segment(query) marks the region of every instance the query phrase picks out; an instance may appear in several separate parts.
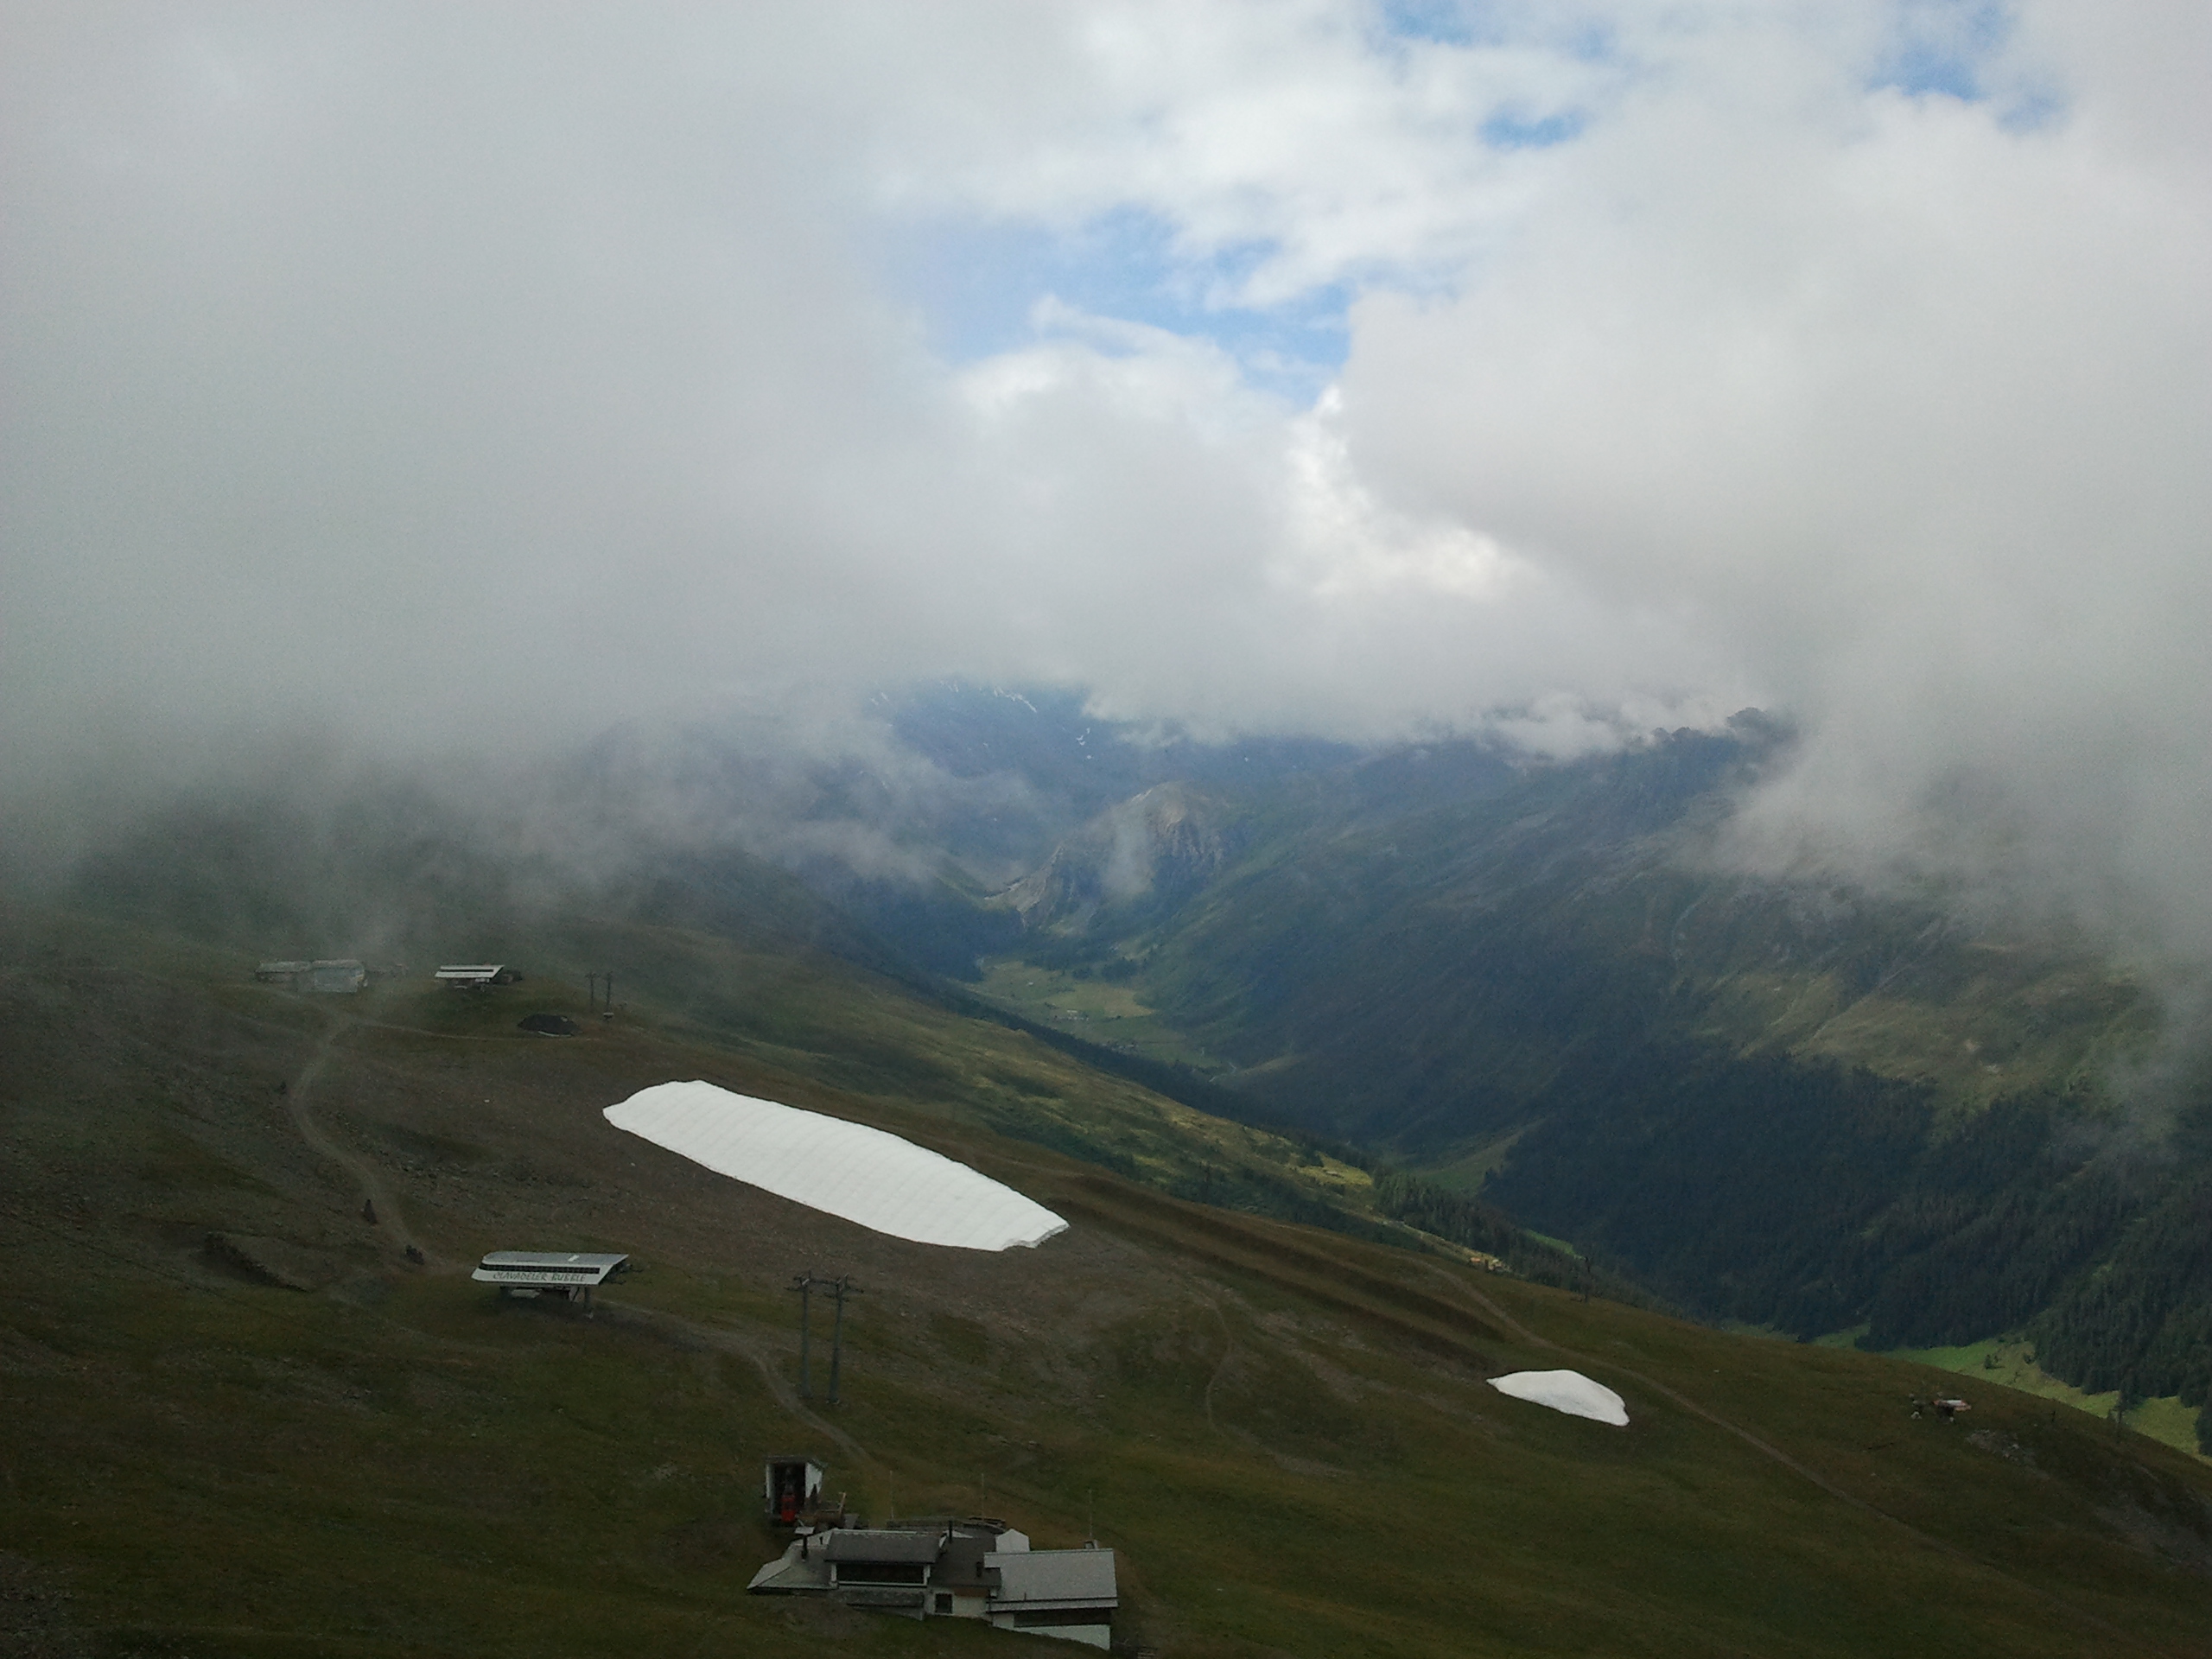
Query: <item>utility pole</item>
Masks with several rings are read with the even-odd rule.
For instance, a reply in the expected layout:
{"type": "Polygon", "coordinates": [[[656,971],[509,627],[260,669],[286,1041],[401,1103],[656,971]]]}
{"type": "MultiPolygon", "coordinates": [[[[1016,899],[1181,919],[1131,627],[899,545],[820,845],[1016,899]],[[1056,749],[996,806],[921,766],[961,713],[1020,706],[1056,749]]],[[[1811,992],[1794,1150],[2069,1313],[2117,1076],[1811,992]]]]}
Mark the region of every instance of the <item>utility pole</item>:
{"type": "Polygon", "coordinates": [[[800,1294],[802,1300],[800,1361],[800,1392],[802,1398],[812,1399],[810,1376],[810,1293],[817,1287],[831,1293],[834,1302],[832,1357],[826,1399],[828,1404],[839,1404],[842,1362],[842,1327],[846,1299],[861,1293],[849,1274],[834,1279],[819,1278],[809,1272],[795,1274],[789,1288],[800,1294]]]}
{"type": "Polygon", "coordinates": [[[588,972],[588,1013],[597,1011],[597,982],[600,976],[595,973],[588,972]]]}
{"type": "Polygon", "coordinates": [[[790,1288],[798,1292],[802,1300],[799,1392],[802,1399],[812,1399],[810,1378],[810,1291],[816,1281],[810,1272],[796,1275],[790,1288]]]}

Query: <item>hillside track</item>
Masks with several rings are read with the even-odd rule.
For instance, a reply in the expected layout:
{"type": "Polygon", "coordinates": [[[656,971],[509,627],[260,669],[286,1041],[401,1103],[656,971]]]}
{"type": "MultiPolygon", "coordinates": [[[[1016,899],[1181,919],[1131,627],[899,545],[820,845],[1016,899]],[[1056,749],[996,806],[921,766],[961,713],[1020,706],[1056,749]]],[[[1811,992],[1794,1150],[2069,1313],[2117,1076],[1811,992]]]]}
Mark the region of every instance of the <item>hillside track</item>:
{"type": "MultiPolygon", "coordinates": [[[[1412,1256],[1453,1293],[1435,1298],[1274,1236],[1280,1226],[1141,1191],[1118,1192],[1113,1207],[1057,1200],[1100,1223],[1202,1257],[1216,1265],[1256,1275],[1370,1325],[1380,1324],[1429,1347],[1448,1343],[1456,1357],[1487,1371],[1493,1362],[1465,1340],[1470,1331],[1526,1345],[1590,1372],[1627,1379],[1722,1432],[1834,1500],[1900,1531],[1916,1545],[1991,1575],[2098,1637],[2104,1651],[2124,1651],[2183,1659],[2182,1651],[2152,1644],[2013,1573],[1852,1492],[1741,1424],[1642,1371],[1570,1347],[1531,1329],[1471,1284],[1436,1264],[1412,1256]],[[1384,1294],[1391,1307],[1382,1311],[1326,1283],[1321,1276],[1333,1271],[1344,1288],[1384,1294]]],[[[1233,1339],[1206,1386],[1204,1405],[1209,1427],[1214,1426],[1212,1392],[1234,1352],[1233,1339]]]]}
{"type": "Polygon", "coordinates": [[[1454,1359],[1489,1363],[1471,1340],[1503,1341],[1506,1334],[1500,1326],[1459,1300],[1437,1297],[1331,1255],[1305,1243],[1313,1234],[1191,1204],[1103,1178],[1080,1177],[1077,1192],[1055,1194],[1054,1202],[1113,1230],[1147,1239],[1222,1268],[1255,1274],[1369,1325],[1387,1328],[1423,1347],[1442,1347],[1454,1359]]]}
{"type": "Polygon", "coordinates": [[[1736,1422],[1642,1372],[1609,1360],[1601,1360],[1539,1338],[1537,1344],[1588,1370],[1610,1371],[1647,1388],[1684,1411],[1733,1436],[1758,1454],[1806,1481],[1831,1497],[1902,1531],[1919,1546],[1996,1576],[2026,1596],[2064,1615],[2068,1620],[2096,1632],[2104,1641],[2120,1644],[2120,1649],[2183,1659],[2179,1651],[2152,1644],[2065,1600],[2044,1586],[2024,1580],[1945,1537],[1935,1535],[1848,1491],[1736,1422]]]}
{"type": "MultiPolygon", "coordinates": [[[[1006,1640],[942,1621],[811,1630],[744,1586],[782,1545],[760,1518],[759,1457],[818,1446],[877,1513],[899,1495],[932,1514],[970,1503],[978,1486],[1044,1544],[1084,1537],[1094,1492],[1122,1573],[1129,1639],[1173,1655],[1391,1651],[1414,1659],[1575,1651],[1707,1659],[1726,1654],[2002,1653],[2013,1659],[2198,1651],[2211,1585],[2155,1526],[2193,1520],[2208,1492],[2200,1468],[1977,1397],[1974,1427],[2018,1430],[2008,1452],[1931,1431],[1909,1453],[1867,1459],[1918,1378],[1880,1357],[1750,1341],[1339,1234],[1186,1203],[963,1116],[967,1072],[918,1071],[906,1093],[861,1094],[639,1020],[614,1042],[527,1039],[481,1005],[479,1030],[443,1032],[275,993],[94,968],[29,976],[0,1018],[0,1214],[27,1220],[12,1305],[0,1317],[9,1549],[73,1597],[83,1651],[480,1654],[789,1651],[829,1641],[932,1657],[1006,1640]],[[1007,1179],[1074,1224],[1042,1249],[991,1255],[930,1250],[804,1209],[608,1129],[605,1104],[650,1082],[694,1075],[876,1124],[1007,1179]],[[649,1269],[586,1317],[491,1296],[465,1280],[476,1253],[505,1245],[625,1249],[649,1269]],[[851,1274],[870,1293],[848,1323],[844,1402],[799,1399],[785,1282],[796,1269],[851,1274]],[[1537,1358],[1584,1369],[1648,1402],[1627,1433],[1500,1400],[1484,1379],[1537,1358]],[[347,1269],[316,1292],[235,1279],[201,1249],[210,1229],[285,1241],[347,1269]],[[456,1271],[403,1272],[396,1247],[434,1239],[456,1271]],[[381,1230],[343,1212],[346,1195],[378,1205],[381,1230]]],[[[468,1010],[421,997],[426,1025],[468,1010]]],[[[26,1606],[0,1605],[0,1652],[26,1606]]]]}
{"type": "Polygon", "coordinates": [[[742,1358],[755,1370],[779,1408],[835,1446],[871,1474],[882,1471],[886,1465],[855,1438],[811,1408],[785,1375],[781,1355],[771,1355],[764,1344],[729,1327],[706,1324],[669,1313],[601,1296],[596,1311],[609,1322],[634,1328],[687,1350],[720,1352],[742,1358]]]}
{"type": "Polygon", "coordinates": [[[1216,1299],[1201,1296],[1202,1300],[1220,1327],[1224,1341],[1224,1351],[1219,1360],[1209,1373],[1202,1397],[1205,1414],[1209,1429],[1218,1434],[1221,1431],[1215,1413],[1215,1395],[1220,1382],[1237,1353],[1237,1348],[1226,1319],[1216,1299]]]}
{"type": "Polygon", "coordinates": [[[338,1039],[360,1023],[340,1017],[330,1020],[299,1071],[290,1080],[284,1095],[290,1119],[303,1141],[321,1156],[343,1168],[355,1181],[365,1203],[373,1206],[377,1226],[385,1229],[402,1250],[421,1251],[426,1262],[439,1265],[417,1242],[408,1225],[398,1198],[372,1163],[336,1140],[316,1122],[308,1103],[315,1084],[330,1064],[338,1039]]]}
{"type": "Polygon", "coordinates": [[[1902,1531],[1917,1544],[1997,1576],[2030,1597],[2064,1614],[2069,1619],[2133,1651],[2178,1657],[2177,1651],[2149,1643],[2056,1595],[2045,1586],[2025,1580],[1944,1537],[1937,1536],[1849,1491],[1784,1452],[1741,1424],[1646,1374],[1612,1359],[1586,1354],[1534,1332],[1474,1287],[1431,1262],[1431,1271],[1476,1304],[1522,1342],[1592,1372],[1609,1373],[1630,1380],[1733,1437],[1764,1458],[1843,1503],[1902,1531]]]}

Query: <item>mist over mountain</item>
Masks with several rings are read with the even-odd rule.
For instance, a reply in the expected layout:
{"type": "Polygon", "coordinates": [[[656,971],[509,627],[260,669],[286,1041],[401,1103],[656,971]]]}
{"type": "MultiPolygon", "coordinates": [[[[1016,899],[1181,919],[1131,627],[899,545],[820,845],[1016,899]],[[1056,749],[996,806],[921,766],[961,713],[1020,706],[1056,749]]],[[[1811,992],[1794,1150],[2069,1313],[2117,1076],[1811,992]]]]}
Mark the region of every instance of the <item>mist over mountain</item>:
{"type": "MultiPolygon", "coordinates": [[[[1732,855],[1736,820],[1800,741],[1785,724],[1745,710],[1721,733],[1657,733],[1618,754],[1557,763],[1465,741],[1358,749],[1151,743],[1064,700],[952,685],[924,694],[928,721],[901,729],[982,778],[1026,782],[1034,867],[993,890],[969,873],[903,906],[817,873],[817,883],[903,955],[963,979],[994,957],[1122,986],[1208,1052],[1249,1114],[1389,1150],[1623,1266],[1681,1305],[1808,1338],[1851,1332],[1876,1347],[1939,1346],[2026,1332],[2052,1374],[2089,1389],[2206,1402],[2212,1272],[2191,1240],[2212,1166],[2212,1077],[2186,1008],[2103,937],[2034,904],[2005,909],[1999,887],[1929,880],[1908,888],[1749,870],[1732,855]]],[[[939,870],[962,868],[949,840],[939,870]]]]}
{"type": "Polygon", "coordinates": [[[1746,709],[1717,732],[1656,732],[1618,752],[1561,761],[1468,739],[1366,747],[1313,740],[1216,741],[1101,718],[1076,691],[944,683],[879,696],[843,725],[779,734],[766,724],[625,728],[500,779],[296,766],[249,791],[202,792],[114,828],[69,873],[69,902],[266,955],[501,955],[499,938],[543,934],[639,952],[634,927],[679,927],[838,959],[961,1008],[986,1011],[1214,1110],[1357,1147],[1575,1244],[1679,1307],[1793,1334],[1924,1349],[2010,1336],[2032,1344],[2049,1375],[2087,1389],[2206,1403],[2212,1269],[2194,1241],[2212,1168],[2212,1076],[2187,1005],[2105,936],[2034,904],[2007,909],[2000,886],[1937,880],[1877,886],[1748,868],[1734,853],[1737,823],[1802,741],[1786,723],[1746,709]],[[1042,973],[1047,1001],[1008,998],[1042,973]]]}
{"type": "Polygon", "coordinates": [[[2212,24],[2186,9],[1942,6],[1401,8],[1332,3],[1300,9],[747,7],[518,17],[471,7],[13,8],[0,83],[1,848],[15,889],[257,950],[420,955],[571,913],[746,931],[1088,1039],[1103,1034],[1319,1134],[1357,1139],[1614,1255],[1681,1305],[1793,1332],[1917,1342],[2044,1319],[2105,1333],[2065,1364],[2202,1392],[2183,1225],[2196,1175],[2212,971],[2212,694],[2197,637],[2211,597],[2211,133],[2201,93],[2212,24]]]}
{"type": "Polygon", "coordinates": [[[1370,743],[1460,734],[1560,758],[1764,707],[1790,718],[1803,741],[1732,821],[1737,860],[1769,873],[1999,885],[2148,957],[2212,957],[2205,815],[2206,404],[2212,144],[2197,90],[2212,41],[2190,8],[2018,6],[1404,8],[1340,0],[1303,9],[1077,5],[1010,21],[998,7],[658,7],[547,20],[449,6],[12,8],[0,90],[0,574],[12,626],[0,656],[0,777],[10,846],[66,850],[139,786],[221,776],[276,743],[472,768],[557,753],[605,726],[770,719],[826,737],[871,688],[944,678],[1085,687],[1094,712],[1139,726],[1370,743]]]}
{"type": "MultiPolygon", "coordinates": [[[[2129,1464],[2131,1413],[2212,1456],[2212,8],[2126,0],[821,0],[523,10],[473,1],[0,0],[0,946],[10,989],[2,1220],[36,1260],[37,1333],[0,1348],[82,1439],[41,1445],[51,1527],[23,1578],[0,1550],[0,1611],[59,1607],[87,1483],[110,1493],[111,1561],[135,1560],[140,1514],[216,1505],[229,1481],[199,1445],[252,1426],[296,1347],[417,1351],[374,1300],[395,1294],[448,1371],[406,1395],[407,1419],[446,1449],[403,1479],[327,1422],[342,1466],[452,1527],[450,1560],[478,1562],[480,1516],[440,1505],[490,1422],[530,1423],[534,1448],[579,1420],[537,1404],[484,1406],[458,1264],[519,1217],[664,1242],[682,1365],[586,1331],[563,1351],[615,1392],[655,1402],[562,1497],[588,1539],[646,1490],[658,1414],[785,1427],[780,1239],[680,1173],[615,1169],[596,1115],[651,1068],[728,1069],[1051,1180],[1104,1301],[996,1340],[955,1277],[864,1304],[906,1379],[866,1407],[877,1447],[925,1447],[934,1491],[982,1462],[969,1408],[1021,1395],[989,1453],[1019,1463],[1117,1389],[1134,1423],[1032,1484],[1071,1529],[1076,1491],[1102,1467],[1197,1493],[1157,1545],[1167,1649],[1191,1632],[1295,1645],[1298,1593],[1256,1592],[1240,1624],[1215,1598],[1223,1510],[1280,1525],[1279,1580],[1338,1573],[1354,1541],[1305,1520],[1372,1476],[1377,1529],[1451,1503],[1513,1441],[1497,1559],[1586,1518],[1547,1508],[1568,1453],[1491,1432],[1480,1279],[1577,1340],[1649,1344],[1678,1418],[1608,1465],[1691,1643],[1950,1651],[1960,1630],[2002,1630],[2058,1654],[2077,1629],[2187,1630],[2211,1514],[2185,1481],[2129,1464]],[[1827,1389],[1873,1387],[1899,1351],[2114,1414],[2034,1439],[2024,1406],[1914,1488],[1904,1531],[1886,1402],[1823,1416],[1827,1389]],[[1740,1563],[1881,1532],[1839,1584],[1876,1586],[1864,1627],[1822,1568],[1761,1581],[1822,1583],[1775,1624],[1729,1624],[1740,1563]],[[2014,1565],[2063,1554],[2087,1624],[1960,1555],[2001,1463],[2014,1565]],[[1714,1329],[1892,1357],[1775,1344],[1775,1400],[1707,1407],[1714,1329]],[[511,961],[562,1044],[489,1001],[445,999],[426,966],[511,961]],[[359,958],[378,976],[352,1011],[252,979],[267,958],[359,958]],[[1409,1452],[1439,1363],[1461,1429],[1448,1475],[1409,1452]],[[1851,1513],[1732,1484],[1732,1458],[1771,1454],[1851,1513]],[[238,1262],[325,1261],[310,1318],[238,1262]]],[[[1576,1557],[1526,1627],[1599,1651],[1622,1623],[1577,1621],[1611,1565],[1576,1557]]],[[[295,1511],[240,1498],[226,1532],[243,1580],[295,1511]]],[[[702,1510],[644,1554],[720,1560],[738,1529],[702,1510]]],[[[526,1458],[487,1486],[531,1513],[550,1488],[526,1458]]],[[[324,1402],[400,1397],[336,1362],[324,1402]]],[[[277,1483],[318,1529],[324,1470],[277,1483]]],[[[488,1607],[483,1580],[452,1579],[440,1605],[488,1607]]],[[[1040,1306],[1007,1277],[991,1306],[1018,1321],[1040,1306]]]]}

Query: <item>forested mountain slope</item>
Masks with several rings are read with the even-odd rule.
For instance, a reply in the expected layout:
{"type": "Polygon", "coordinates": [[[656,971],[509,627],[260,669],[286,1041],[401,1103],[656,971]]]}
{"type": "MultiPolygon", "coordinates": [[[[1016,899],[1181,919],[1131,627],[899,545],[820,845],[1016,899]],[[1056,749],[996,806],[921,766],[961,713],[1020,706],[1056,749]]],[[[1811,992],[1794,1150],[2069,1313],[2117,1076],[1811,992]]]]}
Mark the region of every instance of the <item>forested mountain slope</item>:
{"type": "Polygon", "coordinates": [[[1267,779],[1206,797],[1214,833],[1237,853],[1171,905],[1135,901],[1048,917],[1021,941],[1027,961],[1122,979],[1145,1007],[1224,1062],[1256,1109],[1382,1148],[1488,1195],[1533,1225],[1600,1252],[1687,1307],[1808,1337],[1853,1329],[1883,1348],[1960,1344],[2010,1331],[2031,1339],[2048,1370],[2087,1389],[2204,1402],[2212,1372],[2212,1262],[2197,1245],[2212,1152],[2212,1090],[2186,1068],[2142,1066],[2164,1049],[2158,999],[2076,936],[1967,906],[1937,888],[1874,895],[1836,882],[1782,882],[1733,872],[1715,857],[1716,834],[1741,791],[1787,755],[1788,734],[1749,715],[1722,734],[1674,733],[1622,753],[1567,765],[1510,764],[1471,745],[1435,744],[1267,779]]]}

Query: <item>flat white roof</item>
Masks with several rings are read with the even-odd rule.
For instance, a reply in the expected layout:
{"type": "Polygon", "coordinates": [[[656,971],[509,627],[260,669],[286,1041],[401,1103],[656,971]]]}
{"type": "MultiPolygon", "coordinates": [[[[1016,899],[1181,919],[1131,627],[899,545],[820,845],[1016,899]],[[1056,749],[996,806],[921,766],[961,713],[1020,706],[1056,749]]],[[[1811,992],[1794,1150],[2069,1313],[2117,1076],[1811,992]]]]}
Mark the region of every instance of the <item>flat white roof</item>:
{"type": "Polygon", "coordinates": [[[497,1251],[487,1254],[470,1276],[478,1282],[597,1286],[629,1261],[626,1254],[555,1253],[497,1251]]]}
{"type": "Polygon", "coordinates": [[[1027,1603],[1110,1603],[1117,1598],[1115,1553],[1106,1548],[988,1553],[982,1559],[987,1570],[997,1570],[1001,1576],[993,1599],[997,1605],[1016,1606],[1027,1603]]]}
{"type": "Polygon", "coordinates": [[[1034,1245],[1066,1230],[1066,1221],[1030,1198],[964,1165],[885,1131],[695,1082],[656,1084],[605,1110],[608,1122],[724,1175],[890,1236],[926,1243],[991,1251],[1034,1245]]]}

